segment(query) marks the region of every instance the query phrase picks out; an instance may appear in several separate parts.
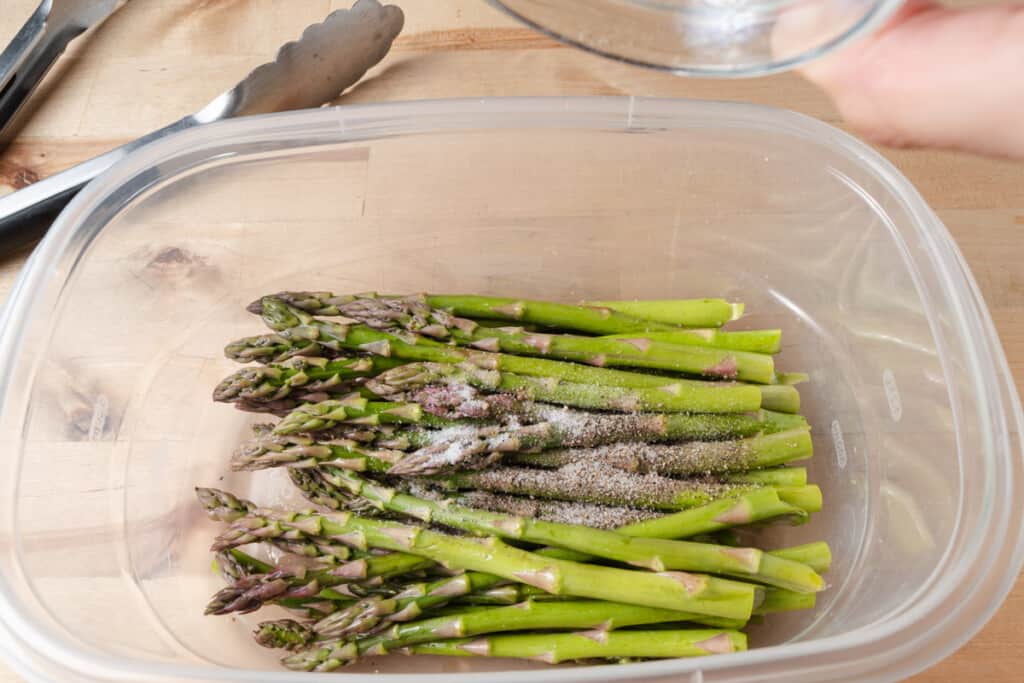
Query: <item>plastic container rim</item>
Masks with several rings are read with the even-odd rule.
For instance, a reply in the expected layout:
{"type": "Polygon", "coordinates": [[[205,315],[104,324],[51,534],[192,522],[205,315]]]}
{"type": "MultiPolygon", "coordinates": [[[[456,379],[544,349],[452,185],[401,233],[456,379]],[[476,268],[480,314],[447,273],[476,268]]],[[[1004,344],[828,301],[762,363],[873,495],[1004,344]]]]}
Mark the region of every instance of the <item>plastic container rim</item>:
{"type": "MultiPolygon", "coordinates": [[[[486,131],[504,128],[642,129],[695,128],[702,122],[719,127],[770,130],[799,137],[855,160],[899,197],[913,217],[928,258],[940,277],[942,302],[950,304],[957,331],[968,341],[972,364],[988,371],[985,377],[974,377],[975,392],[984,397],[985,379],[995,383],[1000,396],[977,405],[981,425],[1006,424],[1005,432],[986,439],[987,488],[994,488],[1000,463],[1007,469],[1022,455],[1009,447],[1005,434],[1019,433],[1024,417],[1002,349],[977,287],[950,235],[909,182],[885,158],[853,137],[806,115],[759,105],[676,99],[601,97],[526,97],[522,98],[456,99],[345,106],[253,117],[207,125],[180,132],[138,149],[87,186],[59,216],[20,274],[0,318],[0,410],[6,410],[12,358],[21,339],[21,329],[38,301],[35,295],[45,283],[48,265],[59,261],[76,239],[90,241],[104,225],[89,225],[97,210],[114,198],[118,212],[134,197],[114,196],[130,180],[159,163],[212,148],[260,139],[295,138],[298,131],[337,127],[338,135],[309,147],[368,139],[459,130],[486,131]]],[[[612,668],[599,666],[530,671],[531,681],[595,681],[702,671],[723,673],[736,666],[784,665],[805,657],[828,654],[834,666],[855,665],[859,657],[841,659],[841,652],[874,644],[880,662],[885,659],[884,643],[916,625],[926,627],[915,636],[914,654],[891,663],[879,680],[892,680],[920,671],[947,656],[977,632],[1005,599],[1024,561],[1024,528],[1021,511],[1004,502],[1002,512],[986,506],[986,522],[997,513],[1002,537],[986,537],[987,558],[975,546],[971,561],[987,560],[987,566],[971,568],[973,577],[996,582],[987,589],[989,603],[980,609],[961,599],[955,610],[971,607],[977,611],[957,633],[949,633],[950,614],[934,614],[935,608],[952,597],[954,585],[947,585],[887,620],[840,635],[699,660],[666,660],[612,668]],[[1004,567],[992,565],[992,554],[1009,555],[1004,567]]],[[[97,680],[158,680],[175,676],[195,680],[236,680],[237,669],[136,661],[134,665],[122,659],[89,651],[56,634],[22,612],[5,576],[0,578],[0,629],[17,635],[29,651],[97,680]]],[[[27,673],[27,653],[0,640],[0,655],[27,673]]],[[[278,682],[297,673],[245,670],[246,680],[278,682]]],[[[493,683],[510,683],[524,679],[523,671],[487,672],[493,683]]],[[[403,681],[449,678],[449,674],[388,674],[388,680],[403,681]]],[[[1021,491],[1020,472],[1003,478],[1003,485],[1021,491]]],[[[306,680],[336,680],[333,674],[302,674],[306,680]]],[[[347,674],[355,680],[380,680],[380,674],[347,674]]],[[[186,170],[184,166],[156,179],[162,182],[186,170]]]]}

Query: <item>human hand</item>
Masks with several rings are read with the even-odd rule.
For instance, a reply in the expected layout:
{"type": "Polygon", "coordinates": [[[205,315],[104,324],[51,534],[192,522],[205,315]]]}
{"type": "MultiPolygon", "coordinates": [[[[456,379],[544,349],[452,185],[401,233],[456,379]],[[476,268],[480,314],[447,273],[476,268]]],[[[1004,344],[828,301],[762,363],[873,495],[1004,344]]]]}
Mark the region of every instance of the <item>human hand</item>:
{"type": "Polygon", "coordinates": [[[992,156],[1024,159],[1024,4],[985,5],[966,9],[949,9],[925,0],[910,0],[880,31],[803,68],[804,74],[831,96],[842,115],[859,134],[881,144],[903,147],[928,147],[955,149],[992,156]]]}

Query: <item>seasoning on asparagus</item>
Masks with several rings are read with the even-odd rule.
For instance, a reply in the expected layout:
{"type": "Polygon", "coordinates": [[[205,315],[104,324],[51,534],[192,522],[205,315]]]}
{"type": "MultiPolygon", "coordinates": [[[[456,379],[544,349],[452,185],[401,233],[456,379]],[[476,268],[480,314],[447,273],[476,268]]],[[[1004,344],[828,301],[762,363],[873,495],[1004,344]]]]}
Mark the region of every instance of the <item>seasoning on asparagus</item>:
{"type": "Polygon", "coordinates": [[[720,299],[617,301],[575,304],[473,295],[389,295],[294,291],[261,297],[249,307],[273,331],[228,343],[226,356],[248,364],[217,384],[214,400],[282,419],[253,425],[253,437],[233,452],[230,468],[245,471],[284,467],[293,485],[318,510],[267,508],[217,489],[196,489],[206,515],[226,526],[214,542],[215,565],[228,584],[206,606],[209,613],[247,612],[272,604],[288,610],[293,618],[263,621],[253,634],[258,644],[288,651],[283,665],[296,670],[328,671],[366,656],[393,653],[530,658],[550,662],[584,660],[613,662],[726,653],[747,647],[741,630],[752,616],[812,607],[833,558],[823,542],[769,550],[750,542],[756,527],[772,521],[800,524],[823,506],[821,490],[808,482],[808,470],[791,464],[812,456],[810,426],[800,414],[802,373],[775,371],[782,331],[718,329],[743,314],[743,305],[720,299]]]}

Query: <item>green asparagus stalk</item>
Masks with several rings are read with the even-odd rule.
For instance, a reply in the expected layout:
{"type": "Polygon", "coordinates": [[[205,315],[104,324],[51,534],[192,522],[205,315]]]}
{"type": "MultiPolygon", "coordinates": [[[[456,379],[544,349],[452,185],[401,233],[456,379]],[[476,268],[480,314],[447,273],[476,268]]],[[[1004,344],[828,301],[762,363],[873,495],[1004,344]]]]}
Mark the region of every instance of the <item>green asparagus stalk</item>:
{"type": "Polygon", "coordinates": [[[832,556],[828,544],[824,542],[816,542],[772,551],[772,555],[806,564],[819,573],[827,573],[831,568],[832,556]]]}
{"type": "MultiPolygon", "coordinates": [[[[782,502],[773,489],[762,489],[736,499],[719,500],[705,506],[644,522],[625,525],[616,530],[624,535],[657,538],[683,538],[720,531],[734,526],[762,521],[775,517],[784,517],[801,521],[807,518],[806,512],[782,502]]],[[[361,482],[350,482],[347,487],[345,478],[328,469],[321,472],[292,471],[292,479],[310,500],[332,500],[328,505],[333,509],[353,508],[353,490],[358,487],[366,502],[383,507],[379,501],[378,488],[362,488],[361,482]]],[[[804,546],[774,551],[770,554],[787,559],[806,562],[816,572],[820,566],[829,569],[831,558],[827,544],[809,544],[804,546]]],[[[547,547],[536,551],[540,554],[580,562],[593,560],[595,556],[562,548],[547,547]]],[[[414,508],[403,506],[411,512],[404,513],[421,519],[435,519],[431,508],[418,505],[414,508]]],[[[489,526],[465,526],[467,530],[487,533],[489,526]]],[[[450,511],[452,504],[451,499],[438,501],[443,510],[450,511]]],[[[483,492],[470,492],[474,499],[483,492]]],[[[493,510],[509,512],[509,505],[500,510],[493,510]]],[[[493,590],[508,591],[508,586],[493,590]]],[[[395,505],[401,504],[406,499],[399,499],[395,505]]],[[[502,596],[505,602],[515,600],[502,596]]]]}
{"type": "Polygon", "coordinates": [[[300,599],[362,597],[373,584],[359,585],[362,580],[377,578],[384,579],[431,567],[433,563],[420,557],[403,553],[394,553],[389,555],[369,556],[336,566],[325,566],[319,563],[298,563],[296,558],[291,559],[288,565],[279,564],[268,572],[243,576],[215,594],[207,606],[206,613],[220,615],[236,612],[245,613],[253,611],[266,604],[300,599]],[[324,589],[331,589],[325,596],[324,589]]]}
{"type": "Polygon", "coordinates": [[[551,327],[570,329],[596,334],[613,334],[619,332],[634,332],[638,330],[670,329],[677,326],[696,327],[718,327],[728,321],[737,319],[742,313],[744,305],[729,303],[721,299],[679,300],[668,302],[635,302],[652,304],[637,307],[637,312],[628,312],[632,302],[587,302],[577,306],[515,299],[460,295],[428,296],[425,300],[431,307],[449,310],[458,316],[493,318],[534,323],[551,327]],[[650,315],[662,311],[671,315],[650,315]],[[663,325],[652,325],[652,321],[660,321],[663,325]]]}
{"type": "Polygon", "coordinates": [[[384,473],[404,456],[402,452],[379,449],[367,449],[352,441],[338,440],[320,443],[302,434],[263,436],[241,445],[232,456],[231,469],[238,471],[252,471],[281,466],[300,468],[314,467],[328,461],[336,466],[361,471],[384,473]]]}
{"type": "Polygon", "coordinates": [[[480,534],[521,541],[555,546],[652,569],[656,571],[681,570],[721,574],[746,578],[757,582],[804,592],[819,590],[823,585],[821,578],[804,565],[768,555],[754,548],[733,548],[680,541],[646,538],[631,538],[611,531],[477,510],[416,497],[365,480],[350,471],[327,467],[321,475],[332,485],[346,488],[354,495],[362,497],[389,511],[401,513],[426,522],[432,522],[480,534]]]}
{"type": "Polygon", "coordinates": [[[452,336],[457,343],[486,351],[499,351],[524,356],[546,356],[603,367],[648,368],[716,378],[741,380],[769,384],[774,376],[774,364],[771,355],[719,348],[677,344],[645,339],[619,339],[603,337],[584,337],[567,334],[528,333],[517,328],[490,328],[478,330],[471,334],[460,334],[452,336]]]}
{"type": "MultiPolygon", "coordinates": [[[[737,379],[769,384],[774,380],[774,365],[771,355],[656,342],[636,344],[623,340],[531,333],[515,329],[489,328],[471,332],[452,327],[454,341],[486,351],[502,351],[525,356],[547,356],[599,366],[636,367],[666,370],[727,379],[737,379]]],[[[260,301],[263,321],[281,337],[297,336],[301,341],[310,339],[329,348],[350,348],[389,357],[440,362],[461,362],[457,348],[444,353],[438,343],[416,335],[402,337],[373,329],[367,325],[339,325],[322,321],[273,297],[266,297],[260,301]]],[[[237,345],[230,345],[228,353],[238,353],[237,345]]]]}
{"type": "Polygon", "coordinates": [[[605,307],[621,313],[646,320],[656,321],[669,325],[687,327],[721,327],[724,323],[739,319],[743,314],[745,306],[741,303],[731,303],[721,299],[679,299],[673,300],[591,301],[584,304],[590,306],[605,307]]]}
{"type": "MultiPolygon", "coordinates": [[[[596,448],[547,450],[536,453],[518,453],[510,457],[513,463],[537,467],[558,467],[579,462],[593,462],[632,472],[680,476],[737,472],[774,466],[811,457],[812,445],[809,430],[803,429],[758,436],[738,441],[692,442],[674,444],[618,443],[596,448]]],[[[755,474],[748,480],[757,483],[786,485],[794,482],[768,481],[755,474]]]]}
{"type": "Polygon", "coordinates": [[[362,518],[346,513],[324,515],[261,508],[257,513],[235,521],[214,543],[214,551],[233,547],[253,536],[264,538],[295,530],[354,544],[414,554],[456,568],[495,574],[509,580],[534,585],[550,593],[653,606],[737,619],[749,619],[756,591],[752,585],[704,575],[679,572],[656,573],[588,565],[545,557],[509,546],[496,537],[483,538],[457,537],[409,525],[362,518]]]}
{"type": "MultiPolygon", "coordinates": [[[[426,361],[444,363],[469,363],[478,367],[521,375],[556,379],[574,383],[627,388],[654,388],[686,382],[674,377],[583,365],[577,363],[480,351],[444,346],[423,337],[410,336],[401,338],[383,332],[359,328],[353,332],[358,342],[379,353],[394,357],[392,363],[426,361]]],[[[325,339],[322,351],[332,353],[331,347],[342,348],[337,338],[348,333],[344,326],[328,326],[326,333],[319,328],[297,325],[277,334],[248,337],[229,344],[225,351],[228,357],[243,362],[255,359],[267,362],[290,358],[296,355],[313,356],[318,343],[309,341],[309,337],[325,339]],[[297,337],[298,348],[292,348],[291,337],[297,337]]],[[[761,404],[766,409],[797,413],[799,394],[795,388],[781,389],[775,385],[760,387],[762,394],[761,404]]],[[[273,403],[286,405],[287,372],[283,371],[278,379],[262,378],[264,391],[273,391],[277,397],[273,403]]],[[[225,380],[227,387],[251,382],[243,370],[242,377],[225,380]]],[[[318,364],[329,362],[324,358],[308,358],[310,362],[318,364]]],[[[300,322],[297,317],[285,318],[281,324],[300,322]]],[[[221,392],[226,397],[231,395],[227,388],[221,392]]],[[[246,400],[244,406],[254,403],[246,400]]]]}
{"type": "MultiPolygon", "coordinates": [[[[313,624],[301,624],[290,619],[261,622],[254,633],[256,641],[264,647],[297,651],[313,647],[303,657],[316,658],[326,645],[355,637],[356,655],[381,654],[401,646],[441,639],[510,631],[540,629],[598,629],[602,631],[637,625],[687,621],[717,628],[743,628],[743,621],[656,608],[599,601],[564,600],[550,603],[535,587],[513,584],[467,594],[468,599],[490,592],[511,592],[496,609],[493,605],[454,605],[448,609],[431,609],[431,617],[417,621],[410,621],[425,612],[422,607],[446,604],[445,593],[459,593],[458,589],[439,581],[434,594],[423,584],[411,590],[417,597],[410,597],[407,590],[402,598],[370,598],[347,608],[348,613],[335,613],[313,624]],[[414,611],[407,608],[418,600],[420,609],[414,611]],[[379,626],[385,622],[393,624],[382,632],[379,626]]],[[[755,613],[762,614],[803,608],[814,604],[814,594],[800,594],[773,588],[767,590],[762,604],[755,608],[755,613]]],[[[491,575],[468,573],[465,578],[455,577],[447,581],[454,583],[461,579],[464,586],[471,576],[487,577],[491,575]]]]}
{"type": "Polygon", "coordinates": [[[258,559],[234,547],[234,549],[220,552],[215,555],[214,566],[228,582],[233,582],[245,577],[257,574],[268,574],[274,570],[274,566],[258,559]]]}
{"type": "Polygon", "coordinates": [[[800,412],[800,394],[794,385],[773,384],[771,385],[759,385],[761,396],[761,405],[763,409],[795,414],[800,412]]]}
{"type": "Polygon", "coordinates": [[[773,467],[773,468],[736,473],[727,476],[727,480],[734,483],[754,483],[768,486],[791,487],[799,487],[807,484],[807,469],[802,467],[773,467]]]}
{"type": "MultiPolygon", "coordinates": [[[[417,643],[510,631],[549,630],[583,630],[596,629],[595,636],[600,637],[610,631],[625,627],[671,622],[689,621],[692,617],[707,618],[688,613],[649,607],[599,601],[572,601],[550,602],[529,600],[515,605],[433,618],[405,624],[396,624],[385,632],[359,643],[359,651],[389,650],[417,643]]],[[[717,619],[727,625],[720,628],[742,628],[745,624],[737,620],[717,619]]]]}
{"type": "Polygon", "coordinates": [[[761,390],[753,385],[680,380],[649,388],[629,388],[573,383],[551,378],[537,378],[484,369],[468,364],[415,363],[393,369],[368,382],[367,387],[376,394],[386,397],[433,384],[467,385],[485,390],[514,392],[532,400],[576,407],[609,410],[638,411],[728,413],[755,411],[761,407],[761,390]]]}
{"type": "Polygon", "coordinates": [[[425,419],[421,407],[413,403],[371,402],[357,395],[351,395],[343,398],[327,400],[312,404],[303,404],[284,417],[274,430],[278,434],[288,434],[313,431],[330,428],[344,422],[355,422],[359,424],[396,423],[418,423],[425,419]]]}
{"type": "Polygon", "coordinates": [[[405,361],[377,356],[361,356],[330,359],[314,357],[296,357],[281,364],[249,367],[242,368],[220,382],[214,390],[213,397],[216,402],[237,402],[272,403],[290,397],[296,398],[324,393],[352,393],[351,380],[375,376],[381,372],[401,365],[405,361]]]}
{"type": "Polygon", "coordinates": [[[237,362],[246,363],[255,361],[263,363],[284,363],[293,358],[329,356],[335,353],[317,343],[317,337],[303,339],[298,337],[297,330],[287,330],[283,333],[263,334],[244,337],[231,342],[225,346],[224,353],[226,357],[237,362]]]}
{"type": "MultiPolygon", "coordinates": [[[[227,492],[216,489],[196,487],[195,491],[199,502],[210,519],[222,522],[233,522],[258,508],[250,501],[239,498],[227,492]]],[[[271,544],[287,553],[339,563],[351,559],[352,553],[348,547],[332,543],[327,539],[322,539],[303,537],[271,539],[271,544]]]]}
{"type": "MultiPolygon", "coordinates": [[[[596,505],[564,501],[538,499],[500,494],[483,491],[465,491],[446,496],[443,500],[447,500],[462,506],[495,512],[504,512],[514,515],[610,530],[633,523],[660,517],[661,513],[633,508],[596,505]]],[[[408,491],[413,495],[423,498],[436,497],[436,492],[419,486],[408,491]]]]}
{"type": "Polygon", "coordinates": [[[232,522],[249,514],[258,507],[252,502],[238,497],[228,492],[213,488],[195,487],[194,491],[201,506],[209,518],[215,521],[226,522],[232,522]]]}
{"type": "Polygon", "coordinates": [[[807,424],[801,420],[777,420],[776,414],[764,412],[754,415],[650,414],[592,414],[576,411],[548,409],[543,415],[545,421],[516,428],[479,428],[445,433],[435,441],[406,456],[392,466],[390,473],[403,475],[430,474],[477,467],[497,461],[503,453],[560,448],[588,448],[626,441],[635,442],[676,441],[698,439],[706,441],[728,438],[728,434],[749,434],[761,431],[770,432],[793,425],[807,424]]]}
{"type": "MultiPolygon", "coordinates": [[[[526,595],[524,589],[538,590],[524,584],[506,584],[471,594],[455,600],[449,608],[441,608],[432,612],[436,615],[449,614],[461,612],[465,608],[475,609],[500,605],[512,605],[534,596],[526,595]]],[[[572,599],[562,596],[549,596],[541,591],[541,594],[557,600],[564,599],[572,599]]]]}
{"type": "MultiPolygon", "coordinates": [[[[429,478],[435,483],[453,488],[467,488],[561,500],[573,500],[598,504],[627,506],[663,510],[680,510],[704,505],[716,499],[737,496],[763,487],[759,484],[727,483],[715,480],[692,479],[682,480],[668,478],[653,474],[635,474],[591,463],[574,463],[554,470],[541,470],[517,467],[498,467],[480,471],[456,472],[429,478]]],[[[782,500],[810,512],[821,510],[821,492],[814,486],[774,487],[782,500]]]]}
{"type": "Polygon", "coordinates": [[[408,585],[390,597],[370,596],[342,610],[329,615],[318,621],[314,626],[317,636],[323,638],[340,638],[369,633],[382,623],[403,622],[418,618],[427,610],[444,605],[456,598],[491,588],[505,581],[500,576],[479,572],[466,572],[453,577],[449,577],[433,582],[408,585]]]}
{"type": "Polygon", "coordinates": [[[705,533],[689,537],[688,540],[699,542],[713,543],[723,545],[736,547],[745,545],[740,539],[736,529],[730,528],[715,532],[705,533]]]}
{"type": "Polygon", "coordinates": [[[579,461],[556,469],[545,470],[517,467],[499,467],[478,471],[454,472],[429,478],[436,484],[458,489],[476,489],[551,499],[570,500],[599,504],[627,506],[672,511],[700,506],[719,498],[739,495],[760,487],[755,484],[730,484],[714,480],[691,479],[683,480],[673,479],[654,474],[636,474],[597,464],[579,461]]]}
{"type": "MultiPolygon", "coordinates": [[[[457,656],[515,657],[554,663],[578,659],[611,658],[626,656],[651,658],[658,657],[689,657],[746,650],[745,636],[737,630],[696,630],[680,631],[660,630],[651,632],[639,631],[626,631],[538,634],[493,635],[473,639],[439,640],[416,644],[395,650],[411,654],[427,654],[457,656]],[[649,642],[661,639],[657,644],[649,642]]],[[[327,640],[284,658],[282,664],[292,670],[323,672],[332,671],[354,660],[360,655],[357,643],[343,640],[327,640]]],[[[382,654],[387,651],[381,642],[376,650],[369,650],[366,654],[382,654]]]]}
{"type": "MultiPolygon", "coordinates": [[[[397,623],[384,632],[354,641],[359,655],[379,654],[410,645],[446,639],[513,631],[558,629],[593,630],[593,637],[602,638],[614,629],[632,626],[685,621],[693,615],[664,609],[598,601],[539,602],[529,600],[513,606],[461,612],[408,623],[397,623]]],[[[305,652],[288,658],[290,669],[311,670],[322,664],[322,658],[334,643],[313,643],[314,638],[330,642],[343,636],[331,636],[317,625],[310,627],[286,620],[262,623],[257,630],[257,639],[262,645],[305,652]]],[[[744,623],[733,620],[719,619],[728,625],[720,628],[740,628],[744,623]]]]}
{"type": "Polygon", "coordinates": [[[616,530],[629,536],[659,539],[683,539],[732,527],[779,518],[802,521],[807,519],[807,512],[797,507],[782,501],[774,488],[760,488],[742,496],[715,501],[699,507],[627,525],[616,530]]]}
{"type": "Polygon", "coordinates": [[[810,609],[816,605],[816,594],[810,593],[800,593],[783,590],[766,591],[764,600],[754,610],[753,614],[760,615],[782,612],[810,609]]]}
{"type": "Polygon", "coordinates": [[[281,619],[261,622],[252,633],[257,643],[265,647],[289,650],[290,651],[303,650],[310,646],[316,638],[316,634],[311,625],[298,622],[292,619],[281,619]]]}
{"type": "MultiPolygon", "coordinates": [[[[272,296],[311,314],[321,316],[341,316],[360,320],[367,319],[383,326],[398,325],[432,336],[445,337],[445,330],[457,325],[466,327],[465,322],[454,317],[513,321],[597,334],[608,334],[649,329],[673,329],[670,326],[596,307],[472,295],[432,295],[380,296],[373,293],[358,295],[339,295],[328,292],[282,292],[272,296]]],[[[261,313],[263,300],[249,305],[250,312],[261,313]]]]}
{"type": "Polygon", "coordinates": [[[724,331],[713,328],[704,329],[680,329],[667,331],[631,332],[609,335],[605,338],[624,339],[645,339],[675,344],[703,346],[770,354],[778,353],[781,347],[781,330],[777,329],[738,331],[724,331]]]}
{"type": "Polygon", "coordinates": [[[405,647],[409,654],[502,657],[537,660],[552,664],[581,659],[635,657],[642,658],[675,658],[729,653],[746,649],[746,636],[739,631],[723,630],[668,630],[640,631],[625,630],[608,632],[598,637],[590,633],[551,633],[498,635],[467,639],[434,641],[405,647]]]}
{"type": "MultiPolygon", "coordinates": [[[[242,446],[235,454],[235,468],[248,469],[285,465],[304,467],[325,461],[344,460],[344,466],[382,472],[385,468],[378,461],[390,462],[393,474],[424,474],[477,466],[495,461],[503,453],[532,449],[572,447],[590,447],[627,440],[663,441],[728,438],[730,434],[768,433],[806,423],[799,417],[762,412],[752,415],[632,414],[593,414],[550,407],[540,407],[530,411],[531,418],[543,421],[521,427],[483,426],[476,428],[465,426],[449,430],[422,430],[388,431],[380,441],[382,448],[368,450],[355,447],[346,439],[318,443],[306,435],[259,434],[255,440],[242,446]],[[396,453],[387,447],[418,449],[395,462],[396,453]]],[[[322,422],[304,421],[301,428],[311,432],[314,424],[333,433],[342,424],[322,418],[347,416],[347,407],[342,413],[327,402],[326,407],[317,404],[298,411],[295,420],[301,421],[319,412],[322,422]]],[[[375,425],[352,425],[360,428],[375,429],[375,425]]]]}
{"type": "Polygon", "coordinates": [[[773,487],[782,501],[800,508],[810,513],[819,512],[822,508],[823,503],[821,489],[814,485],[807,485],[805,486],[777,486],[773,487]]]}

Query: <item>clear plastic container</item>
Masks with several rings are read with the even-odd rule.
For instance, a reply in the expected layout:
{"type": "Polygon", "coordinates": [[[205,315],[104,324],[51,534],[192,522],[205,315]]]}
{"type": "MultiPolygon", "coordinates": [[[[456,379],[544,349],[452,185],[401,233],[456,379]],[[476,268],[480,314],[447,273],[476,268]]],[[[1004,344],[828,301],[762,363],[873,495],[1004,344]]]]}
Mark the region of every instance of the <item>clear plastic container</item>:
{"type": "Polygon", "coordinates": [[[838,50],[851,41],[877,28],[903,4],[903,0],[490,0],[519,20],[564,42],[607,57],[634,64],[668,70],[682,75],[716,77],[748,77],[783,71],[838,50]]]}
{"type": "Polygon", "coordinates": [[[751,637],[756,648],[737,655],[603,667],[549,667],[456,659],[380,658],[347,670],[351,680],[370,680],[475,680],[474,672],[492,670],[489,681],[892,681],[931,665],[975,634],[1004,598],[1023,562],[1021,412],[992,323],[970,274],[948,233],[902,175],[870,149],[831,127],[796,114],[747,105],[632,99],[517,99],[410,103],[330,109],[233,121],[192,130],[145,147],[88,187],[63,214],[24,272],[4,312],[0,428],[0,649],[30,680],[113,681],[319,680],[280,669],[273,653],[253,645],[248,632],[263,613],[233,618],[203,617],[202,606],[219,584],[206,549],[216,529],[193,503],[193,485],[222,485],[270,504],[282,500],[289,488],[281,473],[228,474],[227,458],[256,417],[210,401],[211,387],[234,367],[219,351],[226,341],[262,329],[242,307],[259,294],[285,287],[341,290],[493,292],[563,300],[721,295],[744,300],[752,314],[742,322],[786,329],[780,367],[811,372],[803,392],[817,447],[810,473],[825,491],[825,508],[808,526],[774,530],[778,544],[828,537],[836,555],[829,586],[814,612],[779,615],[751,637]]]}

